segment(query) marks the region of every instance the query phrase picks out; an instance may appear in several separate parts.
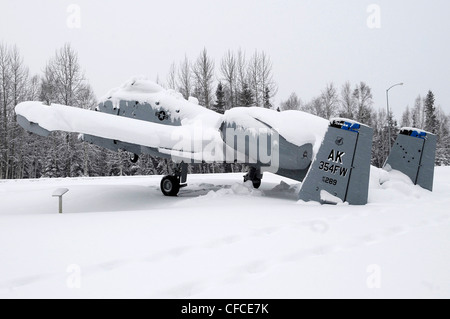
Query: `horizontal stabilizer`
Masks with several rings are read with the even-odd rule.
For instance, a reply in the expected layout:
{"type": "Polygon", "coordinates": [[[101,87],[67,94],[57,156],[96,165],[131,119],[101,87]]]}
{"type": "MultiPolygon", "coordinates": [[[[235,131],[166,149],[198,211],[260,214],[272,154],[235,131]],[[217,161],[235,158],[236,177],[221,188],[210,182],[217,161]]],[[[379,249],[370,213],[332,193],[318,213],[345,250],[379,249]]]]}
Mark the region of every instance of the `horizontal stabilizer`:
{"type": "Polygon", "coordinates": [[[333,119],[330,123],[320,148],[302,185],[299,195],[299,200],[336,204],[341,200],[350,204],[359,205],[363,205],[367,203],[370,168],[371,152],[373,130],[369,127],[351,120],[343,119],[333,119]],[[333,198],[337,199],[332,201],[333,198]]]}
{"type": "Polygon", "coordinates": [[[402,128],[393,147],[385,164],[384,168],[388,170],[393,169],[400,171],[409,177],[413,183],[426,189],[432,191],[433,185],[435,160],[436,144],[436,135],[414,128],[402,128]]]}

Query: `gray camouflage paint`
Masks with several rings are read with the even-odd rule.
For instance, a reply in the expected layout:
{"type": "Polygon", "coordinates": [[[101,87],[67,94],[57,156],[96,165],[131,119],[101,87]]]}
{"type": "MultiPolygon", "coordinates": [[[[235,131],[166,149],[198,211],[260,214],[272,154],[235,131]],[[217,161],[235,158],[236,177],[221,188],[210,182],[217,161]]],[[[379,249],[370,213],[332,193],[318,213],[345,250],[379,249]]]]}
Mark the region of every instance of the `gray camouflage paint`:
{"type": "Polygon", "coordinates": [[[327,202],[321,199],[321,191],[323,190],[349,204],[358,205],[363,205],[367,203],[370,170],[371,150],[373,130],[369,127],[352,121],[344,120],[335,120],[331,122],[318,153],[304,181],[301,189],[299,193],[299,199],[306,201],[314,201],[333,204],[335,202],[327,202]]]}
{"type": "Polygon", "coordinates": [[[410,178],[414,184],[418,185],[425,189],[432,191],[433,187],[435,161],[436,143],[436,135],[417,130],[402,129],[395,143],[385,164],[385,168],[389,167],[396,170],[399,170],[410,178]]]}

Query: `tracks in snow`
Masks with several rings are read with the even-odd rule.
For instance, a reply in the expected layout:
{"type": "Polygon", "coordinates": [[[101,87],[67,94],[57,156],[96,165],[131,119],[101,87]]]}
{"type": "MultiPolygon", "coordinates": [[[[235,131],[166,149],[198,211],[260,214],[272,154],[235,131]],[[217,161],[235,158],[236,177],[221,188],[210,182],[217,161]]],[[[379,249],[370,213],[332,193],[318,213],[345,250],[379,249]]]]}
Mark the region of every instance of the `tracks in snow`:
{"type": "MultiPolygon", "coordinates": [[[[240,282],[269,273],[274,268],[284,264],[301,262],[310,258],[354,250],[364,246],[380,244],[395,237],[402,236],[418,230],[435,227],[450,223],[450,214],[441,214],[437,216],[408,224],[387,226],[377,231],[355,236],[346,237],[343,241],[332,244],[316,244],[296,250],[294,243],[287,251],[281,252],[271,259],[256,257],[244,263],[233,261],[225,267],[219,267],[210,273],[198,279],[186,278],[185,282],[158,288],[152,292],[152,297],[193,297],[205,291],[211,286],[231,284],[235,282],[240,282]]],[[[212,250],[226,253],[231,250],[239,252],[255,242],[263,245],[272,242],[273,236],[281,236],[285,233],[294,232],[313,232],[319,236],[332,230],[336,222],[343,221],[352,218],[367,218],[367,213],[351,213],[325,219],[312,219],[288,223],[278,226],[267,226],[254,229],[242,234],[229,235],[205,241],[203,243],[182,245],[150,254],[139,258],[125,259],[118,259],[92,265],[81,265],[83,280],[87,280],[91,277],[107,272],[111,272],[121,268],[135,264],[143,265],[147,264],[152,265],[165,262],[183,264],[186,260],[194,258],[198,255],[207,255],[212,250]]],[[[22,277],[0,283],[0,293],[6,293],[42,282],[56,280],[64,283],[67,279],[67,273],[48,273],[22,277]]]]}

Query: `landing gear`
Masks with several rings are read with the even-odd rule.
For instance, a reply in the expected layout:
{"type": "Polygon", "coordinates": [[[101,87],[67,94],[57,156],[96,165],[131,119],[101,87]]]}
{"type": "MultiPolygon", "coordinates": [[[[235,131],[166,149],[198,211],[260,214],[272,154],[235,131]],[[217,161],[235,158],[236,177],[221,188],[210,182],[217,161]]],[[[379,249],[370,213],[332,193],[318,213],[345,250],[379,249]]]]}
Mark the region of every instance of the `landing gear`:
{"type": "Polygon", "coordinates": [[[180,188],[187,186],[187,171],[188,165],[183,162],[176,165],[173,175],[168,175],[163,177],[161,181],[160,186],[162,193],[166,196],[177,196],[178,192],[179,192],[180,188]]]}
{"type": "Polygon", "coordinates": [[[130,157],[130,162],[134,164],[135,162],[136,164],[139,159],[139,156],[138,155],[133,153],[130,157]]]}
{"type": "Polygon", "coordinates": [[[160,185],[162,193],[166,196],[177,196],[178,193],[180,188],[180,182],[178,177],[173,175],[169,175],[164,177],[163,178],[160,185]]]}
{"type": "Polygon", "coordinates": [[[251,180],[254,188],[257,189],[260,187],[263,175],[260,168],[250,167],[249,171],[244,177],[244,182],[251,180]]]}
{"type": "Polygon", "coordinates": [[[252,184],[255,189],[258,189],[259,188],[261,184],[261,180],[260,179],[258,180],[254,180],[253,179],[252,184]]]}

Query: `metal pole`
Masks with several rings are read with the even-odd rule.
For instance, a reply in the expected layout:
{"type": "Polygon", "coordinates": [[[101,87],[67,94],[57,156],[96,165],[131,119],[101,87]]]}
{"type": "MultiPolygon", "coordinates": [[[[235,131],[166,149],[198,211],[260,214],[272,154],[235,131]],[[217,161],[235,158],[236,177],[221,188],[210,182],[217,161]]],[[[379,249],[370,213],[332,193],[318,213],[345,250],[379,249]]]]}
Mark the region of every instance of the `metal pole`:
{"type": "Polygon", "coordinates": [[[387,111],[388,127],[388,131],[389,147],[389,151],[390,151],[392,147],[391,144],[391,135],[389,119],[389,112],[390,114],[389,107],[389,89],[386,90],[387,107],[387,111]]]}
{"type": "Polygon", "coordinates": [[[389,151],[392,148],[391,141],[390,118],[389,100],[389,90],[396,86],[404,85],[404,83],[398,83],[393,85],[386,90],[387,107],[387,111],[388,129],[389,147],[389,151]]]}
{"type": "Polygon", "coordinates": [[[62,206],[62,196],[68,192],[70,190],[66,188],[59,188],[54,191],[52,195],[54,197],[58,197],[59,199],[59,214],[61,214],[63,213],[62,206]]]}

